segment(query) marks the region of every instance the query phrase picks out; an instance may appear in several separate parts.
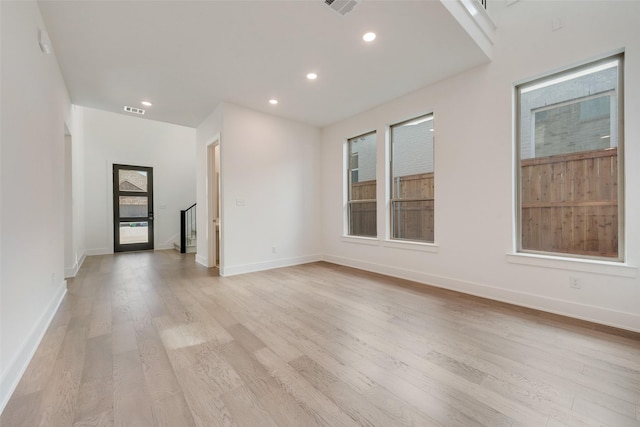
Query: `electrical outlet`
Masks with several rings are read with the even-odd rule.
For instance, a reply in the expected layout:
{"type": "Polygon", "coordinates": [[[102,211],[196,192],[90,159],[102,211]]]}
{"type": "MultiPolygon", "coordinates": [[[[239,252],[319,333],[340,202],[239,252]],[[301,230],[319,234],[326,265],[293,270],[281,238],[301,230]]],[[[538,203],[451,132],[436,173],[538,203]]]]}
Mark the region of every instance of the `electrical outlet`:
{"type": "Polygon", "coordinates": [[[274,246],[272,246],[271,251],[272,249],[272,254],[276,254],[277,252],[276,247],[274,246]]]}
{"type": "Polygon", "coordinates": [[[581,284],[578,278],[576,277],[570,277],[569,280],[569,287],[573,289],[581,289],[581,284]]]}

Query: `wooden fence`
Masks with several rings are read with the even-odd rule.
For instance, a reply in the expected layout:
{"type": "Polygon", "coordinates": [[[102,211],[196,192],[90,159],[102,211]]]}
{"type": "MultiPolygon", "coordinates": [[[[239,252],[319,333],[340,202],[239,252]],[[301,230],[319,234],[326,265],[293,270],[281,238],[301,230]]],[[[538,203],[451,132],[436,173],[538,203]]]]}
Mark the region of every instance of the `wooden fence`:
{"type": "MultiPolygon", "coordinates": [[[[522,248],[528,250],[597,256],[614,258],[618,256],[618,191],[617,148],[521,160],[521,200],[522,248]]],[[[414,201],[396,202],[394,236],[398,238],[433,241],[434,235],[434,173],[397,177],[393,185],[399,186],[397,194],[404,199],[423,198],[427,201],[414,201]]],[[[376,202],[351,204],[352,235],[376,236],[376,202]]],[[[376,181],[352,184],[352,200],[376,200],[376,181]]]]}
{"type": "Polygon", "coordinates": [[[394,178],[393,184],[395,191],[395,198],[402,199],[425,199],[417,201],[397,201],[393,204],[392,221],[392,237],[400,239],[404,239],[434,242],[434,173],[425,173],[394,178]]]}
{"type": "MultiPolygon", "coordinates": [[[[422,201],[410,201],[396,202],[393,214],[395,219],[393,226],[393,234],[394,238],[417,240],[433,242],[434,236],[434,173],[426,173],[395,178],[393,185],[398,186],[397,194],[400,198],[409,199],[426,199],[422,201]]],[[[376,220],[376,202],[358,203],[351,204],[351,235],[373,236],[377,235],[376,220]]],[[[352,184],[352,200],[376,200],[376,182],[373,180],[352,184]]]]}
{"type": "Polygon", "coordinates": [[[522,245],[523,249],[530,250],[610,257],[618,257],[618,191],[617,148],[521,160],[522,245]]]}
{"type": "MultiPolygon", "coordinates": [[[[375,201],[371,202],[354,203],[350,204],[350,234],[357,236],[377,236],[377,205],[375,201]]],[[[376,200],[376,180],[371,180],[352,184],[351,195],[351,200],[376,200]]]]}

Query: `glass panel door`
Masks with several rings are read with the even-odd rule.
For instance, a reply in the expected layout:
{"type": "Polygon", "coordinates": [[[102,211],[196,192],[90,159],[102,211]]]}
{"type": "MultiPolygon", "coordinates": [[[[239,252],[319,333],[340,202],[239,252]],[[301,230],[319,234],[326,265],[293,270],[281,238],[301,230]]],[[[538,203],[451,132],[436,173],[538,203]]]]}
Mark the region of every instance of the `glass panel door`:
{"type": "Polygon", "coordinates": [[[154,249],[153,234],[153,168],[138,166],[119,165],[113,164],[114,235],[114,252],[154,249]]]}

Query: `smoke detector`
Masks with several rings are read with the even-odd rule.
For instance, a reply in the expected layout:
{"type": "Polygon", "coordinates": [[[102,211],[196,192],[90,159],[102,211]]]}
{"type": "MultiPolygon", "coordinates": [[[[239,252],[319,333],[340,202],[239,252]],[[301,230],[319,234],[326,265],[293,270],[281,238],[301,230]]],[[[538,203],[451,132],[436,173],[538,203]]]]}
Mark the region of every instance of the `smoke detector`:
{"type": "Polygon", "coordinates": [[[325,4],[329,6],[335,11],[344,16],[344,15],[352,10],[358,2],[360,0],[324,0],[325,4]]]}
{"type": "Polygon", "coordinates": [[[128,106],[124,106],[124,111],[126,112],[142,115],[146,114],[144,109],[142,109],[128,106]]]}

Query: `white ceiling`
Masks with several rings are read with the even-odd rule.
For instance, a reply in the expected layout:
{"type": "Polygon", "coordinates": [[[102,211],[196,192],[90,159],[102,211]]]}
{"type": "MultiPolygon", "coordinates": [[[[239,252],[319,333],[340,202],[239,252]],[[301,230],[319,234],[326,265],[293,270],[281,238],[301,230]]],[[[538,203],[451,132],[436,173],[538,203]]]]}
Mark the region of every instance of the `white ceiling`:
{"type": "Polygon", "coordinates": [[[194,127],[198,126],[223,100],[318,126],[330,124],[489,60],[439,0],[389,1],[362,0],[348,15],[342,16],[325,5],[324,0],[272,1],[151,1],[81,0],[75,1],[41,0],[39,5],[73,103],[109,111],[122,112],[123,105],[148,109],[145,118],[194,127]],[[368,45],[361,38],[366,31],[376,31],[378,38],[368,45]],[[305,76],[310,70],[319,74],[317,81],[308,81],[305,76]],[[279,106],[271,106],[267,102],[272,96],[280,100],[279,106]],[[139,105],[145,99],[155,104],[148,108],[139,105]]]}

